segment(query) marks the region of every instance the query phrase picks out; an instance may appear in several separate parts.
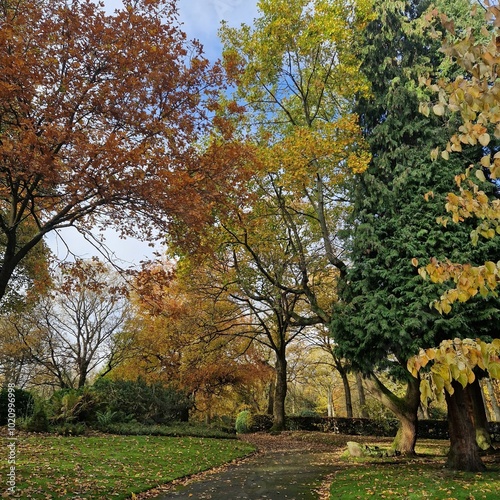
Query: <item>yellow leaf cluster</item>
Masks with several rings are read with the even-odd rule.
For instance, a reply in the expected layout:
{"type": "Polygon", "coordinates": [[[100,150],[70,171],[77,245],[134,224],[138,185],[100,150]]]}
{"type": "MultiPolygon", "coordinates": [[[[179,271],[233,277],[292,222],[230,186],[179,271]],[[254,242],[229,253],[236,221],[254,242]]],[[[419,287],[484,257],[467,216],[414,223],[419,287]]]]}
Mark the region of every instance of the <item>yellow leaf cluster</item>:
{"type": "Polygon", "coordinates": [[[428,265],[419,269],[419,274],[425,279],[429,279],[435,283],[442,283],[452,279],[455,284],[455,288],[448,290],[436,301],[431,304],[441,313],[450,313],[452,304],[457,301],[465,302],[479,293],[483,298],[490,294],[497,294],[496,290],[500,282],[500,260],[496,263],[489,261],[481,266],[473,266],[469,264],[456,264],[449,262],[441,262],[433,258],[428,265]]]}
{"type": "Polygon", "coordinates": [[[446,390],[449,394],[453,394],[452,380],[458,381],[463,387],[475,381],[474,369],[478,368],[487,371],[491,378],[500,378],[500,339],[494,339],[490,344],[478,339],[457,339],[445,340],[437,348],[421,349],[419,354],[409,359],[407,365],[408,370],[416,377],[419,373],[422,379],[420,387],[421,393],[421,399],[424,404],[434,396],[439,399],[443,397],[443,390],[446,390]],[[419,371],[426,366],[431,363],[430,371],[425,375],[419,371]]]}
{"type": "MultiPolygon", "coordinates": [[[[500,199],[490,200],[476,182],[486,182],[486,170],[490,179],[500,179],[500,154],[488,147],[492,139],[490,132],[500,140],[500,46],[499,42],[500,10],[486,2],[486,21],[482,32],[485,42],[478,42],[470,32],[459,42],[444,42],[443,51],[460,64],[467,74],[449,82],[442,80],[433,85],[428,79],[423,83],[437,94],[439,101],[432,108],[433,113],[441,117],[449,112],[460,114],[463,123],[449,141],[444,151],[433,150],[431,158],[435,160],[440,156],[445,160],[449,159],[451,153],[462,151],[462,145],[481,145],[486,151],[480,162],[480,170],[472,165],[456,178],[459,194],[449,193],[445,207],[454,223],[459,223],[472,216],[478,219],[478,225],[471,235],[472,242],[476,244],[480,237],[490,239],[500,234],[500,199]],[[475,181],[470,174],[473,170],[475,174],[475,181]]],[[[444,264],[433,261],[426,267],[419,270],[422,276],[436,282],[453,280],[457,286],[443,295],[434,305],[441,312],[447,313],[451,311],[451,304],[456,301],[465,301],[479,293],[484,296],[495,291],[499,282],[499,265],[491,262],[479,267],[468,265],[444,264]]],[[[429,116],[430,106],[426,103],[421,103],[419,111],[429,116]]],[[[452,24],[448,19],[442,18],[445,29],[452,30],[452,24]]],[[[439,222],[446,225],[448,219],[440,218],[439,222]]]]}
{"type": "Polygon", "coordinates": [[[293,189],[309,187],[315,182],[317,173],[323,176],[327,171],[330,185],[340,185],[348,175],[365,171],[371,158],[367,146],[364,141],[356,116],[350,115],[331,123],[322,123],[315,128],[307,127],[295,127],[291,133],[272,146],[261,149],[261,159],[267,166],[267,171],[275,171],[280,168],[284,171],[283,180],[286,187],[293,189]]]}

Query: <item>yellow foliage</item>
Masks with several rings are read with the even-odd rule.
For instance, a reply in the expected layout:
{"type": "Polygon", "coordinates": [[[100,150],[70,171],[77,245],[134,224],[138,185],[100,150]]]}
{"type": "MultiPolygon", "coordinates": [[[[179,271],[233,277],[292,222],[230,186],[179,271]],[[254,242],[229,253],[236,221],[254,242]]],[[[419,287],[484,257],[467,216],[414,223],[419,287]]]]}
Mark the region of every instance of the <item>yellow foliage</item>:
{"type": "Polygon", "coordinates": [[[367,145],[364,141],[356,116],[349,115],[331,123],[319,123],[315,128],[309,127],[296,127],[284,138],[270,147],[261,148],[261,160],[266,165],[268,171],[274,171],[280,166],[284,172],[282,178],[284,184],[287,188],[301,192],[304,187],[308,188],[314,185],[317,175],[328,177],[330,186],[343,184],[347,176],[363,172],[368,166],[370,156],[367,145]]]}
{"type": "Polygon", "coordinates": [[[457,339],[443,341],[438,347],[425,350],[421,349],[418,355],[412,357],[408,360],[407,367],[415,378],[419,373],[422,379],[421,386],[421,400],[425,405],[432,394],[438,398],[442,396],[442,391],[446,389],[451,395],[453,390],[451,384],[453,380],[458,381],[463,387],[474,382],[475,378],[474,369],[486,370],[491,378],[500,378],[500,339],[494,339],[490,344],[478,339],[457,339]],[[428,364],[432,363],[430,372],[424,373],[419,370],[428,364]]]}
{"type": "MultiPolygon", "coordinates": [[[[500,24],[499,11],[496,7],[487,4],[485,28],[483,31],[486,41],[478,43],[469,31],[463,40],[453,43],[447,42],[442,46],[445,53],[456,60],[468,74],[467,77],[460,76],[451,82],[441,81],[434,85],[427,81],[421,81],[432,90],[439,93],[439,102],[431,108],[436,115],[443,116],[447,110],[460,113],[463,123],[451,138],[445,150],[441,152],[441,157],[447,160],[453,151],[461,151],[461,144],[488,146],[492,140],[487,128],[491,126],[495,129],[495,138],[500,138],[500,46],[498,42],[500,24]],[[486,24],[492,29],[487,31],[486,24]]],[[[464,173],[456,178],[459,194],[449,193],[445,207],[454,222],[458,223],[468,218],[475,217],[479,222],[471,237],[474,245],[480,237],[490,239],[500,234],[500,199],[490,200],[470,176],[470,172],[474,169],[476,179],[481,182],[487,181],[484,172],[476,169],[471,165],[464,173]]],[[[433,305],[441,312],[451,312],[451,304],[457,300],[464,302],[479,293],[482,297],[494,293],[500,281],[500,263],[489,262],[482,266],[477,267],[434,261],[419,271],[422,277],[427,278],[439,283],[452,279],[458,287],[447,292],[433,305]]],[[[490,179],[500,179],[500,154],[488,152],[480,161],[482,167],[488,170],[490,179]]],[[[420,110],[424,115],[429,115],[429,106],[425,103],[420,106],[420,110]]],[[[431,159],[436,159],[440,153],[438,148],[431,153],[431,159]]],[[[444,25],[445,29],[452,29],[452,24],[445,20],[444,25]]],[[[447,219],[441,219],[441,223],[445,223],[447,219]]]]}

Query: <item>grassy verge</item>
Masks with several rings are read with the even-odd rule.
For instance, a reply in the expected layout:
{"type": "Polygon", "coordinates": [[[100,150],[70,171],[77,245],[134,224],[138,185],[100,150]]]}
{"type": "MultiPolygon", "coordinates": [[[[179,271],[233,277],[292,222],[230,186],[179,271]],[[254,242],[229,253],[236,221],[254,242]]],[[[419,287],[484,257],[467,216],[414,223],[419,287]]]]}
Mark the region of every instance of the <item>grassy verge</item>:
{"type": "MultiPolygon", "coordinates": [[[[22,437],[18,440],[16,463],[16,497],[26,499],[125,499],[136,493],[147,490],[178,478],[205,470],[244,456],[254,450],[251,446],[236,440],[221,439],[181,438],[150,436],[128,436],[108,435],[92,437],[59,437],[46,435],[22,437]]],[[[2,456],[1,476],[5,479],[7,470],[7,458],[2,456]]]]}
{"type": "Polygon", "coordinates": [[[371,498],[404,499],[416,499],[477,500],[495,500],[499,498],[500,484],[500,465],[498,457],[486,459],[488,470],[482,473],[468,473],[452,471],[444,467],[446,450],[442,443],[428,440],[416,448],[418,454],[417,458],[346,459],[343,465],[332,475],[331,499],[353,500],[371,498]]]}

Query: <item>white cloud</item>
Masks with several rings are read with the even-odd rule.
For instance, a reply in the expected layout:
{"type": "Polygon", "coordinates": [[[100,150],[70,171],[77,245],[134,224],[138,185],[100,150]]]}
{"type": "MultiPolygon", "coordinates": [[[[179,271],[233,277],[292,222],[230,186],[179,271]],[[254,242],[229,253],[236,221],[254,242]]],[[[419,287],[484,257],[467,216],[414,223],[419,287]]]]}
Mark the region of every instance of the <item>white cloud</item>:
{"type": "Polygon", "coordinates": [[[228,22],[230,26],[237,27],[243,23],[248,24],[252,24],[254,18],[257,17],[257,0],[178,0],[178,6],[183,29],[190,39],[196,38],[203,44],[206,55],[209,59],[214,60],[219,58],[221,54],[221,47],[217,33],[223,20],[228,22]]]}

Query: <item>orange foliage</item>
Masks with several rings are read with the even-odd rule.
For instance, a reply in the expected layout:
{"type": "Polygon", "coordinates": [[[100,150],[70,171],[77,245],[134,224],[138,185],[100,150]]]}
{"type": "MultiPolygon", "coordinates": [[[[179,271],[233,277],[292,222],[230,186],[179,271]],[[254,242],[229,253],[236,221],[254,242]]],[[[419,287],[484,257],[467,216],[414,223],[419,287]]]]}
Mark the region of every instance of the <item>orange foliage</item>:
{"type": "Polygon", "coordinates": [[[169,231],[172,238],[192,244],[197,229],[211,220],[213,206],[240,188],[245,169],[238,167],[250,153],[224,130],[224,119],[213,125],[207,112],[223,83],[220,68],[210,66],[197,42],[188,43],[176,20],[176,9],[174,0],[136,0],[110,15],[89,0],[22,0],[2,3],[0,15],[0,229],[5,239],[0,276],[0,298],[14,270],[46,233],[67,226],[86,228],[114,224],[122,234],[148,239],[169,231]],[[30,224],[37,229],[27,241],[19,241],[18,232],[23,224],[30,224]],[[205,147],[200,147],[200,137],[225,134],[225,143],[214,140],[205,147]]]}
{"type": "Polygon", "coordinates": [[[160,382],[181,388],[194,396],[197,410],[203,413],[213,410],[225,400],[231,399],[236,408],[239,400],[244,399],[237,394],[263,393],[265,384],[271,380],[274,373],[253,346],[249,346],[247,340],[237,336],[218,334],[217,329],[224,323],[223,312],[212,300],[198,292],[194,286],[179,277],[172,265],[155,264],[145,268],[136,281],[135,300],[136,314],[128,330],[130,350],[127,360],[113,372],[115,377],[134,379],[140,376],[146,380],[160,382]]]}

